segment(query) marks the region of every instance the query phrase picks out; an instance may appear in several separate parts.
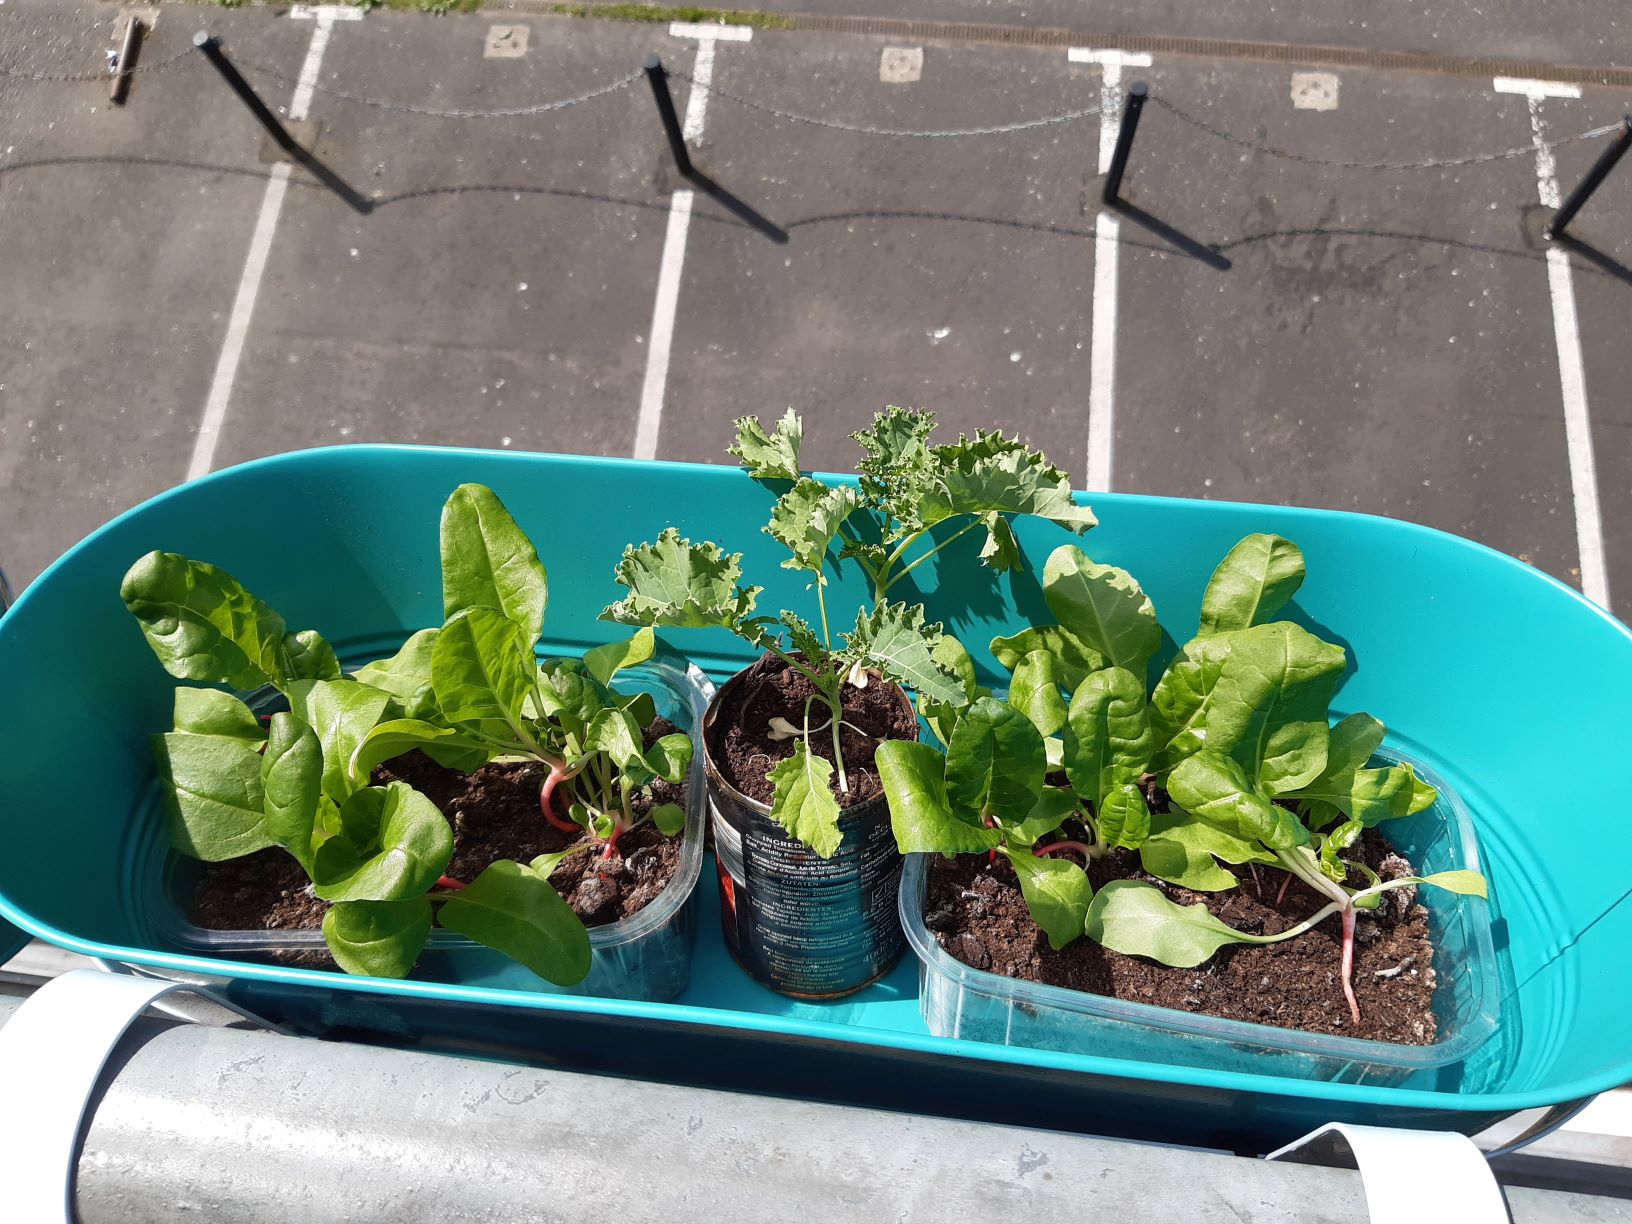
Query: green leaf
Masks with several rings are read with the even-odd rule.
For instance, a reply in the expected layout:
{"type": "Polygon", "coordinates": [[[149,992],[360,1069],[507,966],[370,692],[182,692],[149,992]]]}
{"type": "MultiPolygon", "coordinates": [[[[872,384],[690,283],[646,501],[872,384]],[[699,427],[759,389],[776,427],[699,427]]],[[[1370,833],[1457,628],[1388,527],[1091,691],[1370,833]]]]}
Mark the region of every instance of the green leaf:
{"type": "Polygon", "coordinates": [[[245,703],[230,694],[211,689],[177,688],[174,694],[174,728],[177,732],[216,736],[240,741],[252,747],[257,747],[266,739],[266,732],[256,715],[245,703]]]}
{"type": "Polygon", "coordinates": [[[1079,812],[1079,802],[1068,790],[1045,786],[1031,810],[1024,818],[1017,820],[1004,818],[1001,814],[997,816],[998,826],[1011,845],[1032,846],[1044,837],[1057,832],[1065,819],[1079,812]]]}
{"type": "Polygon", "coordinates": [[[619,670],[648,661],[655,652],[655,636],[650,626],[640,628],[627,640],[597,646],[585,652],[583,662],[590,674],[603,685],[608,685],[619,670]]]}
{"type": "Polygon", "coordinates": [[[1209,749],[1184,759],[1169,775],[1168,786],[1172,800],[1190,814],[1240,838],[1259,841],[1274,849],[1288,849],[1308,843],[1309,833],[1295,814],[1269,801],[1252,788],[1239,762],[1209,749]]]}
{"type": "Polygon", "coordinates": [[[1067,707],[1060,689],[1060,681],[1054,656],[1045,650],[1036,650],[1025,656],[1015,668],[1008,697],[1009,703],[1026,714],[1044,737],[1053,736],[1066,725],[1067,707]]]}
{"type": "Polygon", "coordinates": [[[1094,894],[1091,884],[1082,868],[1067,859],[1049,856],[1039,857],[1026,850],[1013,850],[1006,847],[1002,850],[1015,869],[1025,901],[1034,920],[1047,936],[1051,948],[1058,950],[1081,936],[1094,894]]]}
{"type": "Polygon", "coordinates": [[[538,670],[538,689],[535,697],[543,703],[543,714],[576,733],[581,733],[598,715],[607,710],[625,710],[640,727],[638,701],[623,701],[590,673],[584,663],[575,659],[549,659],[538,670]]]}
{"type": "Polygon", "coordinates": [[[794,554],[782,563],[784,568],[805,570],[820,575],[829,548],[839,533],[841,526],[860,505],[859,496],[854,488],[847,485],[829,487],[812,478],[802,477],[777,502],[766,532],[783,544],[794,554]]]}
{"type": "Polygon", "coordinates": [[[285,644],[286,628],[281,617],[224,570],[171,553],[151,552],[136,562],[124,577],[120,593],[165,669],[176,678],[224,684],[243,691],[290,679],[291,669],[285,644]]]}
{"type": "Polygon", "coordinates": [[[748,474],[754,478],[796,480],[800,479],[799,456],[802,439],[802,423],[797,413],[790,407],[771,432],[767,433],[757,418],[745,416],[734,421],[737,434],[736,442],[728,448],[728,453],[737,457],[748,474]]]}
{"type": "Polygon", "coordinates": [[[1152,720],[1158,748],[1155,764],[1160,771],[1169,769],[1188,756],[1200,750],[1207,742],[1207,721],[1214,692],[1233,642],[1233,634],[1193,639],[1169,665],[1155,687],[1151,701],[1152,720]]]}
{"type": "Polygon", "coordinates": [[[731,629],[751,614],[761,588],[740,586],[741,554],[724,554],[715,543],[692,544],[671,527],[660,534],[656,543],[627,548],[615,572],[616,580],[630,591],[627,597],[603,610],[602,618],[628,624],[696,628],[721,626],[731,629]]]}
{"type": "Polygon", "coordinates": [[[991,651],[1003,667],[1012,672],[1029,653],[1041,650],[1053,656],[1061,687],[1074,692],[1088,675],[1106,665],[1105,658],[1061,625],[1048,625],[1029,628],[1014,636],[992,638],[990,645],[991,651]]]}
{"type": "Polygon", "coordinates": [[[1046,562],[1043,583],[1045,600],[1060,624],[1105,659],[1107,665],[1124,668],[1143,680],[1150,660],[1160,645],[1161,636],[1153,605],[1134,579],[1124,570],[1092,562],[1079,548],[1067,544],[1055,550],[1046,562]]]}
{"type": "MultiPolygon", "coordinates": [[[[1413,769],[1412,774],[1412,796],[1407,809],[1407,815],[1417,815],[1432,808],[1438,800],[1438,793],[1435,788],[1416,776],[1413,769]]],[[[1409,764],[1405,768],[1410,769],[1409,764]]]]}
{"type": "Polygon", "coordinates": [[[283,643],[288,679],[339,679],[342,675],[342,670],[333,647],[316,630],[303,630],[285,635],[283,643]]]}
{"type": "Polygon", "coordinates": [[[1410,766],[1402,764],[1385,768],[1358,770],[1352,777],[1350,797],[1346,810],[1351,818],[1365,827],[1373,827],[1385,821],[1404,817],[1410,813],[1418,782],[1410,766]]]}
{"type": "MultiPolygon", "coordinates": [[[[598,713],[590,724],[584,740],[586,750],[606,753],[621,772],[627,772],[633,767],[647,773],[641,730],[627,711],[616,709],[604,709],[598,713]]],[[[637,787],[651,781],[648,777],[636,782],[637,787]]]]}
{"type": "Polygon", "coordinates": [[[794,754],[778,763],[768,774],[775,790],[770,817],[793,838],[812,850],[822,859],[830,859],[843,842],[839,826],[841,811],[829,785],[834,770],[830,761],[810,752],[802,738],[795,742],[794,754]]]}
{"type": "Polygon", "coordinates": [[[1150,814],[1142,791],[1136,782],[1122,782],[1113,787],[1102,796],[1096,808],[1095,817],[1101,839],[1109,847],[1139,848],[1148,837],[1150,828],[1150,814]]]}
{"type": "Polygon", "coordinates": [[[518,623],[495,609],[477,607],[456,615],[445,624],[433,645],[432,672],[436,698],[444,718],[453,723],[499,720],[515,728],[521,717],[523,703],[532,692],[535,669],[532,642],[518,623]]]}
{"type": "Polygon", "coordinates": [[[686,811],[679,805],[671,803],[655,805],[651,810],[650,815],[653,823],[660,833],[666,836],[674,836],[682,831],[686,822],[686,811]]]}
{"type": "Polygon", "coordinates": [[[1368,714],[1358,713],[1347,717],[1331,728],[1328,740],[1326,763],[1321,772],[1314,780],[1296,792],[1297,797],[1324,800],[1346,812],[1355,774],[1366,766],[1381,744],[1386,732],[1383,724],[1368,714]]]}
{"type": "Polygon", "coordinates": [[[1235,836],[1205,821],[1199,820],[1180,810],[1151,814],[1151,836],[1175,839],[1231,864],[1261,863],[1273,865],[1279,863],[1276,855],[1255,841],[1235,836]]]}
{"type": "Polygon", "coordinates": [[[1329,735],[1328,706],[1347,659],[1343,648],[1326,643],[1291,622],[1275,622],[1234,633],[1208,707],[1206,740],[1210,750],[1233,755],[1262,792],[1271,796],[1297,790],[1319,776],[1326,764],[1329,735]]]}
{"type": "Polygon", "coordinates": [[[1488,885],[1484,876],[1480,873],[1467,870],[1451,870],[1437,873],[1424,877],[1413,877],[1411,882],[1433,886],[1462,895],[1470,895],[1484,898],[1488,897],[1488,885]]]}
{"type": "Polygon", "coordinates": [[[315,896],[328,901],[395,900],[426,892],[435,885],[447,868],[453,849],[453,835],[446,819],[432,802],[403,782],[393,782],[385,787],[370,787],[354,793],[341,808],[342,833],[326,840],[317,852],[313,876],[315,896]]]}
{"type": "Polygon", "coordinates": [[[261,759],[261,775],[264,800],[264,826],[268,837],[288,850],[310,876],[313,868],[313,839],[322,787],[324,765],[321,745],[315,732],[292,714],[280,712],[272,716],[264,755],[261,759]]]}
{"type": "Polygon", "coordinates": [[[1228,943],[1263,942],[1232,929],[1213,916],[1202,903],[1181,907],[1170,900],[1155,886],[1140,881],[1118,880],[1103,885],[1089,905],[1084,924],[1086,935],[1097,943],[1125,955],[1146,957],[1170,966],[1187,968],[1202,964],[1228,943]]]}
{"type": "Polygon", "coordinates": [[[406,978],[412,969],[429,936],[432,923],[432,905],[427,897],[414,897],[400,900],[343,902],[332,905],[324,916],[322,929],[325,940],[336,961],[346,973],[385,978],[406,978]]]}
{"type": "Polygon", "coordinates": [[[1257,534],[1246,536],[1227,554],[1210,579],[1202,600],[1200,634],[1205,635],[1252,627],[1268,620],[1290,600],[1302,584],[1306,572],[1302,553],[1292,542],[1277,535],[1257,534]]]}
{"type": "Polygon", "coordinates": [[[1188,834],[1190,830],[1212,827],[1194,821],[1189,821],[1162,832],[1153,832],[1139,848],[1141,865],[1146,872],[1171,883],[1198,891],[1217,892],[1235,888],[1238,882],[1234,875],[1220,866],[1210,852],[1195,843],[1188,834]]]}
{"type": "Polygon", "coordinates": [[[900,539],[926,528],[921,509],[933,494],[945,500],[938,490],[938,462],[932,455],[926,441],[935,427],[933,413],[891,406],[875,416],[873,426],[852,435],[865,451],[857,465],[862,492],[868,504],[875,510],[885,513],[898,523],[889,538],[900,539]]]}
{"type": "MultiPolygon", "coordinates": [[[[1149,766],[1155,745],[1143,683],[1133,672],[1119,667],[1110,667],[1090,674],[1075,691],[1070,705],[1063,763],[1074,790],[1100,807],[1112,806],[1112,823],[1131,819],[1124,836],[1135,839],[1148,824],[1142,798],[1136,808],[1125,794],[1111,803],[1110,796],[1124,786],[1137,784],[1149,766]]],[[[1100,829],[1107,843],[1136,847],[1138,840],[1119,840],[1100,829]]]]}
{"type": "Polygon", "coordinates": [[[1339,825],[1321,838],[1319,865],[1322,872],[1335,882],[1342,883],[1348,875],[1348,864],[1337,856],[1340,852],[1350,848],[1361,836],[1365,826],[1359,822],[1350,820],[1339,825]]]}
{"type": "Polygon", "coordinates": [[[542,978],[560,986],[575,985],[587,977],[593,960],[588,932],[579,919],[542,874],[507,859],[490,864],[473,882],[443,903],[438,916],[439,923],[517,961],[542,978]]]}
{"type": "Polygon", "coordinates": [[[354,751],[350,764],[350,777],[367,779],[378,766],[417,748],[447,767],[470,772],[486,763],[495,754],[489,748],[470,738],[460,730],[414,719],[396,719],[380,723],[370,729],[354,751]]]}
{"type": "Polygon", "coordinates": [[[964,514],[979,516],[990,534],[981,556],[999,570],[1010,568],[1019,556],[1003,514],[1023,514],[1041,517],[1081,535],[1098,523],[1092,511],[1076,503],[1067,476],[1049,464],[1042,454],[996,432],[979,431],[972,439],[960,437],[959,443],[932,448],[938,465],[939,487],[926,496],[919,510],[925,522],[933,523],[964,514]],[[1000,529],[1008,538],[997,536],[1000,529]]]}
{"type": "Polygon", "coordinates": [[[925,625],[922,605],[897,604],[875,607],[870,614],[864,609],[859,613],[855,629],[846,636],[846,656],[866,667],[877,669],[885,678],[914,690],[930,700],[960,706],[966,701],[964,684],[956,676],[936,661],[934,651],[941,637],[939,624],[925,625]]]}
{"type": "Polygon", "coordinates": [[[323,757],[323,791],[341,806],[353,792],[367,783],[367,774],[354,768],[354,756],[368,734],[379,722],[391,700],[389,694],[353,680],[305,680],[292,683],[288,691],[291,708],[297,717],[315,731],[322,745],[323,757]]]}
{"type": "Polygon", "coordinates": [[[640,727],[647,728],[659,715],[652,695],[647,692],[624,694],[613,691],[611,695],[614,702],[618,707],[628,711],[640,727]]]}
{"type": "Polygon", "coordinates": [[[691,738],[682,731],[660,736],[646,752],[645,759],[648,768],[659,777],[671,783],[678,784],[684,779],[690,767],[694,751],[691,738]]]}
{"type": "Polygon", "coordinates": [[[174,732],[153,738],[157,771],[169,802],[171,840],[178,850],[192,857],[212,862],[241,857],[275,844],[264,824],[264,793],[261,778],[261,756],[257,750],[240,739],[217,736],[174,732]]]}
{"type": "Polygon", "coordinates": [[[973,661],[966,648],[952,635],[943,633],[931,651],[931,658],[940,668],[955,678],[963,689],[963,701],[956,704],[929,700],[920,694],[918,700],[920,713],[943,745],[948,743],[960,708],[986,691],[979,684],[973,661]]]}
{"type": "Polygon", "coordinates": [[[533,545],[492,490],[479,484],[465,484],[456,489],[445,504],[441,520],[441,558],[445,620],[474,608],[496,609],[520,626],[529,648],[542,633],[548,594],[547,574],[533,545]]]}
{"type": "Polygon", "coordinates": [[[437,713],[432,674],[434,644],[440,631],[433,628],[412,634],[394,656],[366,664],[355,673],[354,678],[360,682],[389,693],[398,700],[406,717],[416,719],[434,718],[437,713]]]}
{"type": "Polygon", "coordinates": [[[961,716],[948,747],[945,772],[946,790],[953,809],[976,818],[1015,819],[1032,811],[1043,788],[1046,766],[1043,739],[1030,719],[1013,707],[987,696],[974,701],[961,716]]]}
{"type": "Polygon", "coordinates": [[[878,746],[875,758],[889,806],[892,826],[898,847],[902,853],[937,853],[951,855],[994,849],[1003,839],[998,830],[986,828],[956,816],[947,797],[944,776],[945,758],[930,745],[889,739],[878,746]]]}

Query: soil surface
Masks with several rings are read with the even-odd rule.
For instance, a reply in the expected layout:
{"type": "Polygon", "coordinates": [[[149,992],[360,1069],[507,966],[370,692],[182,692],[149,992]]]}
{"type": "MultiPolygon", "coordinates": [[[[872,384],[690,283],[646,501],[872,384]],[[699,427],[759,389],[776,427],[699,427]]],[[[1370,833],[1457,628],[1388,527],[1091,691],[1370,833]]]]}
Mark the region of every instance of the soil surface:
{"type": "MultiPolygon", "coordinates": [[[[1007,976],[1196,1013],[1299,1030],[1416,1045],[1432,1044],[1437,1033],[1432,1004],[1436,979],[1426,911],[1415,899],[1415,888],[1384,893],[1380,908],[1357,918],[1353,983],[1363,1020],[1358,1028],[1352,1023],[1340,983],[1341,925],[1336,915],[1301,936],[1279,944],[1227,946],[1202,965],[1184,970],[1113,952],[1083,937],[1055,952],[1030,916],[1009,861],[976,855],[932,862],[925,905],[925,922],[946,952],[969,966],[1007,976]]],[[[1177,904],[1201,903],[1228,925],[1253,934],[1277,934],[1317,911],[1325,901],[1296,879],[1279,902],[1275,896],[1287,874],[1260,866],[1257,881],[1246,867],[1230,867],[1242,884],[1225,893],[1195,893],[1142,873],[1137,853],[1116,850],[1089,868],[1095,888],[1115,879],[1140,879],[1157,885],[1177,904]]],[[[1373,829],[1358,844],[1359,857],[1387,880],[1414,872],[1373,829]]]]}
{"type": "MultiPolygon", "coordinates": [[[[592,840],[559,831],[542,818],[538,790],[548,770],[538,763],[492,763],[468,775],[443,767],[415,750],[376,769],[372,781],[379,786],[396,779],[409,783],[447,815],[454,832],[454,854],[446,875],[468,884],[489,864],[506,858],[521,862],[592,840]]],[[[227,862],[203,864],[188,915],[195,926],[216,930],[310,930],[319,928],[328,904],[312,896],[306,874],[287,852],[274,848],[227,862]]],[[[609,924],[638,913],[664,890],[679,868],[683,834],[666,837],[648,823],[620,837],[611,858],[592,848],[563,861],[549,877],[553,885],[589,928],[609,924]]],[[[632,805],[638,817],[662,802],[684,805],[685,786],[656,781],[649,797],[638,796],[632,805]]],[[[677,727],[660,718],[645,730],[647,747],[677,727]]]]}
{"type": "MultiPolygon", "coordinates": [[[[753,664],[720,706],[709,733],[709,752],[723,777],[745,795],[769,805],[775,790],[767,775],[776,764],[794,754],[797,738],[771,739],[770,719],[781,717],[797,728],[804,725],[806,702],[819,693],[814,684],[776,657],[768,654],[753,664]]],[[[915,740],[918,732],[917,716],[903,699],[902,690],[874,676],[864,689],[845,684],[841,700],[846,726],[841,728],[841,743],[849,790],[841,793],[836,768],[830,785],[841,807],[850,807],[882,795],[882,784],[874,759],[877,745],[886,739],[915,740]]],[[[810,708],[811,726],[824,728],[810,737],[812,752],[830,761],[834,760],[828,708],[819,697],[810,708]]]]}

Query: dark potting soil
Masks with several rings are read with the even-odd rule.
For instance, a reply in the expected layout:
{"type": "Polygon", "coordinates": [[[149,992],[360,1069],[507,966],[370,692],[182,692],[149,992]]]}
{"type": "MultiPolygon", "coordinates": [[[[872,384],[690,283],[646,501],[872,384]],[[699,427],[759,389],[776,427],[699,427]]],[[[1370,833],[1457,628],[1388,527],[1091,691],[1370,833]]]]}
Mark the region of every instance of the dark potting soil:
{"type": "MultiPolygon", "coordinates": [[[[752,665],[720,706],[710,733],[710,752],[723,777],[745,795],[769,805],[775,790],[767,775],[776,764],[793,755],[797,739],[772,740],[770,719],[780,717],[796,727],[804,726],[806,703],[819,692],[812,683],[775,656],[766,655],[752,665]]],[[[864,689],[845,684],[841,699],[844,721],[854,726],[841,727],[841,743],[849,790],[841,793],[836,768],[830,786],[841,807],[850,807],[883,794],[881,782],[874,758],[878,743],[888,739],[915,740],[918,722],[897,687],[874,676],[864,689]]],[[[832,762],[833,746],[829,728],[810,735],[811,751],[832,762]]],[[[830,712],[820,698],[810,708],[811,726],[826,724],[830,712]]]]}
{"type": "MultiPolygon", "coordinates": [[[[1415,888],[1385,892],[1381,907],[1357,918],[1353,983],[1363,1020],[1353,1025],[1340,983],[1341,925],[1336,915],[1300,936],[1280,944],[1228,946],[1200,966],[1183,970],[1111,951],[1083,937],[1055,952],[1025,906],[1012,866],[1001,855],[994,866],[982,854],[932,861],[925,904],[925,922],[945,951],[965,964],[1005,976],[1196,1013],[1305,1031],[1417,1045],[1432,1044],[1437,1034],[1432,1004],[1436,978],[1426,910],[1415,901],[1415,888]]],[[[1226,924],[1252,934],[1277,934],[1317,911],[1326,901],[1295,878],[1279,903],[1275,896],[1286,874],[1260,868],[1257,880],[1245,866],[1228,868],[1242,881],[1234,890],[1212,894],[1192,892],[1145,875],[1135,852],[1115,851],[1092,864],[1089,875],[1096,888],[1114,879],[1141,879],[1159,886],[1177,904],[1203,903],[1226,924]]],[[[1386,880],[1414,873],[1375,830],[1368,830],[1357,848],[1363,861],[1386,880]]]]}
{"type": "MultiPolygon", "coordinates": [[[[541,854],[557,852],[590,839],[557,830],[542,817],[537,796],[547,769],[538,763],[493,763],[468,775],[443,767],[416,750],[377,768],[371,781],[380,786],[393,780],[408,782],[446,814],[454,831],[454,853],[446,875],[468,884],[489,864],[506,858],[525,863],[541,854]]],[[[312,895],[306,875],[293,858],[281,849],[269,849],[239,859],[201,865],[201,875],[188,912],[192,924],[210,930],[311,930],[319,928],[328,905],[312,895]]],[[[550,876],[551,884],[589,927],[605,925],[636,914],[659,896],[679,869],[683,835],[665,837],[649,822],[619,838],[614,855],[604,859],[599,849],[587,850],[562,862],[550,876]]],[[[633,806],[637,816],[664,802],[684,805],[684,786],[656,781],[650,797],[636,797],[633,806]]],[[[678,728],[660,717],[646,729],[646,746],[678,728]]],[[[291,963],[333,963],[324,953],[297,954],[291,963]]]]}

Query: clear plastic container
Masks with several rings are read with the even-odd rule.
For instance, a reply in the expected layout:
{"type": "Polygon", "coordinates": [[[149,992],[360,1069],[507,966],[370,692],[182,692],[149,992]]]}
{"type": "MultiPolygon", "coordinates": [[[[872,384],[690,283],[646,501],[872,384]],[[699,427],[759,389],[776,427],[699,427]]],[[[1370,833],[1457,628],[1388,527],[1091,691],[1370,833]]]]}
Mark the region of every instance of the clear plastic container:
{"type": "MultiPolygon", "coordinates": [[[[683,843],[678,871],[663,892],[640,912],[615,923],[589,928],[593,964],[586,979],[573,987],[556,987],[511,959],[453,931],[435,928],[412,973],[414,979],[537,992],[665,1002],[679,995],[689,983],[696,922],[694,895],[703,863],[706,787],[699,751],[687,779],[683,843]]],[[[188,922],[185,911],[200,865],[171,850],[156,792],[143,817],[147,831],[136,853],[132,891],[137,919],[147,930],[153,946],[237,960],[271,960],[311,967],[329,963],[321,931],[208,930],[188,922]]],[[[695,738],[715,687],[697,668],[656,660],[618,673],[617,686],[622,691],[651,692],[659,713],[695,738]]]]}
{"type": "MultiPolygon", "coordinates": [[[[909,855],[900,890],[900,915],[908,941],[920,960],[920,1007],[927,1026],[937,1036],[1206,1069],[1329,1081],[1429,1088],[1454,1083],[1459,1068],[1496,1030],[1499,1004],[1498,976],[1487,901],[1431,888],[1418,889],[1418,900],[1428,908],[1437,982],[1434,999],[1439,1039],[1431,1045],[1416,1046],[1306,1032],[1191,1013],[1006,977],[969,967],[948,954],[923,924],[923,905],[930,855],[909,855]]],[[[1429,811],[1385,825],[1389,841],[1422,874],[1455,869],[1481,870],[1475,830],[1464,804],[1433,772],[1412,760],[1416,773],[1438,790],[1439,800],[1429,811]]],[[[1409,759],[1385,748],[1375,760],[1390,764],[1409,759]]]]}

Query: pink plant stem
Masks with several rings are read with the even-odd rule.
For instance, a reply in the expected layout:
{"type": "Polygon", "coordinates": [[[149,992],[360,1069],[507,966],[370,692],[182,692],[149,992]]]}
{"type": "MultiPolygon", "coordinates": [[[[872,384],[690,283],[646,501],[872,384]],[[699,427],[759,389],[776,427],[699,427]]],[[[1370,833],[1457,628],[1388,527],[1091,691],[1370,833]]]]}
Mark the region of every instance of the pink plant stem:
{"type": "Polygon", "coordinates": [[[1288,872],[1283,880],[1283,884],[1277,894],[1275,903],[1277,907],[1282,903],[1287,892],[1293,876],[1288,872]]]}
{"type": "Polygon", "coordinates": [[[1352,977],[1355,936],[1356,910],[1352,905],[1344,908],[1342,915],[1343,940],[1342,945],[1341,972],[1343,990],[1348,1003],[1352,1020],[1357,1027],[1363,1018],[1353,989],[1352,977]]]}
{"type": "Polygon", "coordinates": [[[563,770],[552,768],[541,788],[540,795],[540,806],[542,814],[553,827],[565,833],[576,834],[580,832],[579,827],[571,821],[560,818],[554,813],[552,805],[552,794],[565,774],[563,770]]]}
{"type": "Polygon", "coordinates": [[[1041,857],[1055,853],[1068,851],[1079,853],[1083,856],[1085,861],[1091,858],[1092,851],[1090,846],[1078,841],[1060,841],[1044,846],[1033,847],[1034,856],[1041,857]]]}
{"type": "Polygon", "coordinates": [[[446,875],[442,875],[438,881],[436,886],[454,891],[459,891],[468,886],[465,883],[446,875]]]}
{"type": "Polygon", "coordinates": [[[611,859],[617,851],[617,845],[618,839],[623,829],[620,827],[614,829],[611,835],[606,841],[601,857],[604,859],[611,859]]]}

